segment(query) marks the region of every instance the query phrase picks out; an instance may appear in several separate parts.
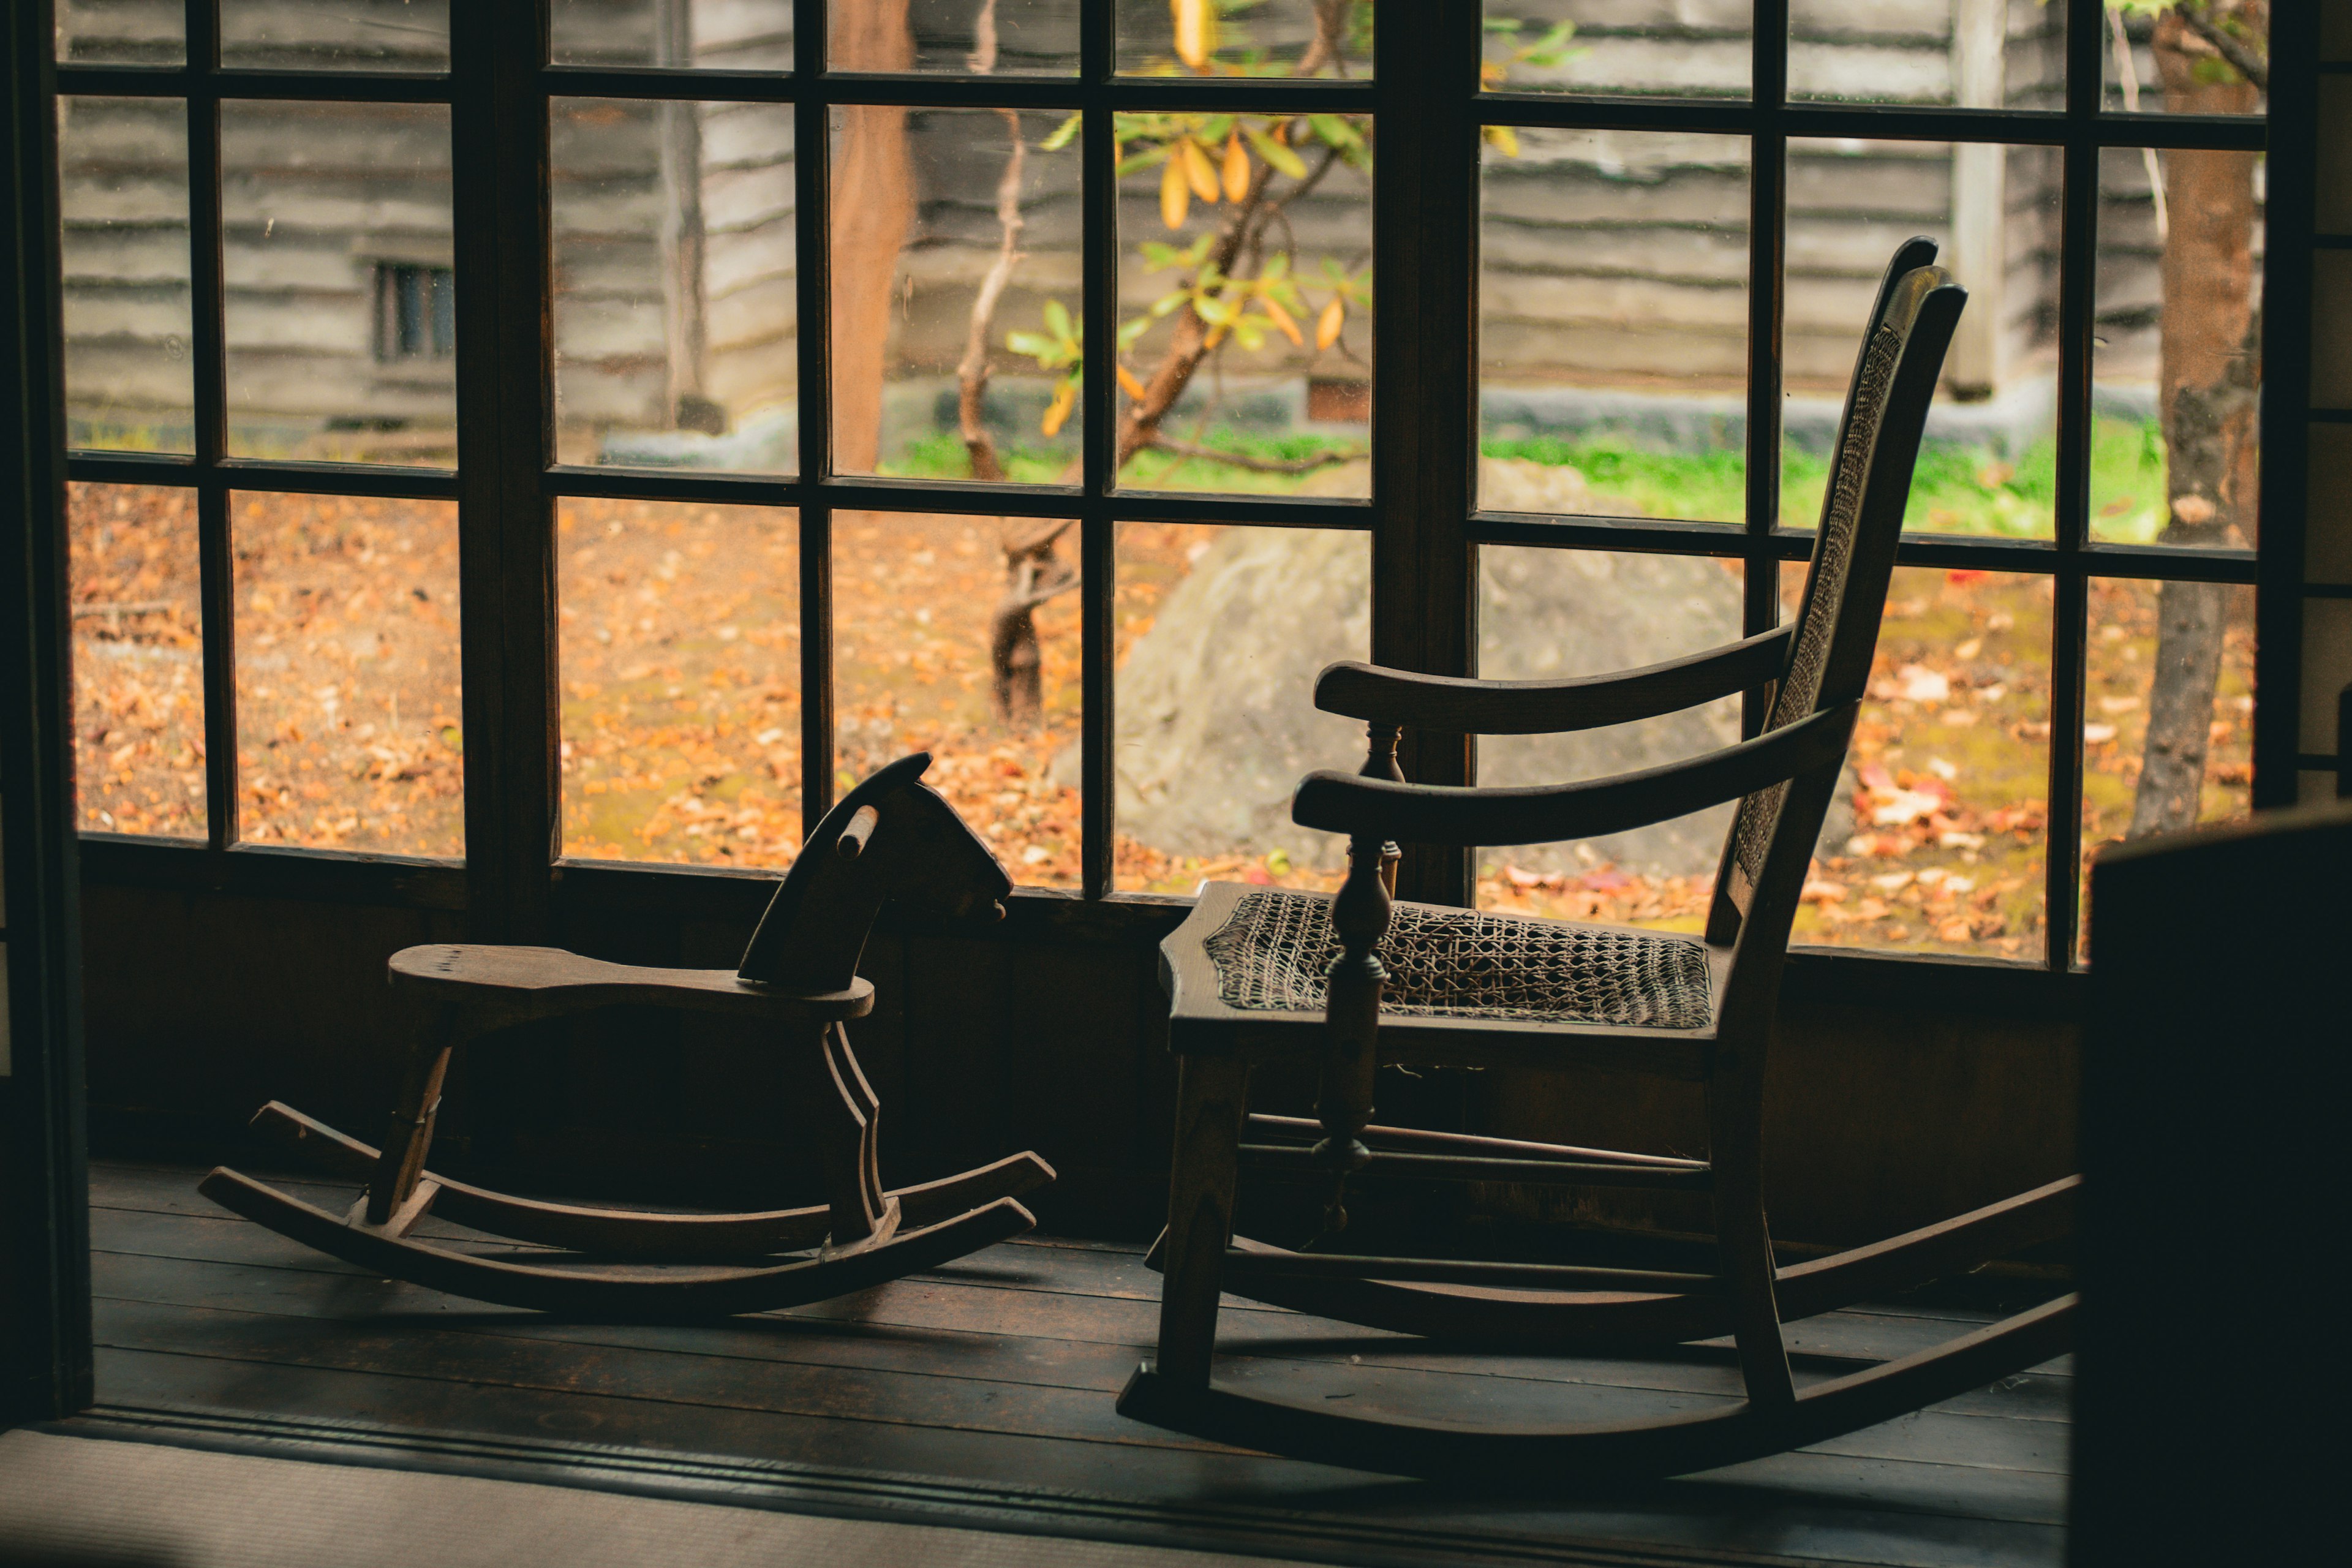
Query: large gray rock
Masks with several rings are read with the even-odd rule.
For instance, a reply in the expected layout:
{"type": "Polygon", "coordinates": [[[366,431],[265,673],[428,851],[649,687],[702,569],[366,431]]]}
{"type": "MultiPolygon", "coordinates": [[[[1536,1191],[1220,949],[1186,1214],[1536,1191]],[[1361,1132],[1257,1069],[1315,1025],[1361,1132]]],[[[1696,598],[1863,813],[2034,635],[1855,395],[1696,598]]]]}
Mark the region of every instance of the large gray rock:
{"type": "MultiPolygon", "coordinates": [[[[1204,857],[1282,850],[1301,865],[1344,867],[1343,845],[1290,823],[1289,800],[1300,776],[1317,767],[1357,768],[1362,758],[1361,726],[1312,709],[1313,679],[1330,661],[1368,658],[1370,552],[1364,534],[1233,527],[1223,532],[1160,605],[1151,629],[1133,646],[1118,679],[1118,821],[1122,833],[1169,854],[1204,857]]],[[[1739,636],[1740,575],[1714,558],[1493,546],[1482,551],[1480,672],[1492,679],[1553,679],[1633,668],[1731,641],[1739,636]]],[[[1737,742],[1738,701],[1729,698],[1700,709],[1608,729],[1550,736],[1486,737],[1480,743],[1480,782],[1507,785],[1563,782],[1656,766],[1737,742]]],[[[1580,871],[1607,861],[1637,874],[1696,876],[1714,871],[1731,809],[1728,805],[1579,845],[1498,847],[1484,858],[1538,871],[1580,871]]],[[[1589,493],[1574,468],[1489,460],[1482,465],[1482,504],[1496,510],[1624,512],[1623,503],[1589,493]]],[[[1841,845],[1853,826],[1833,809],[1823,842],[1841,845]]],[[[1075,784],[1075,747],[1058,767],[1075,784]]]]}

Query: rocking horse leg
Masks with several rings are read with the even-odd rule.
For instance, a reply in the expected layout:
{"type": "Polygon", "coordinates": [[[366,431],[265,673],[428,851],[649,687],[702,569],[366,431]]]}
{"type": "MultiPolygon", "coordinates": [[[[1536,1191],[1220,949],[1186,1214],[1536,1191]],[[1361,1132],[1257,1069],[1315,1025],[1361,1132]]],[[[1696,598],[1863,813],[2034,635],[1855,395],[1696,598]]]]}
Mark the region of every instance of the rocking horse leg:
{"type": "Polygon", "coordinates": [[[1160,1377],[1181,1388],[1207,1386],[1220,1302],[1222,1264],[1233,1228],[1240,1138],[1246,1110],[1247,1065],[1228,1056],[1190,1055],[1181,1059],[1169,1222],[1160,1244],[1164,1270],[1156,1366],[1160,1377]]]}
{"type": "Polygon", "coordinates": [[[413,1204],[432,1138],[446,1070],[460,1032],[457,1008],[438,1005],[421,1009],[411,1051],[404,1068],[402,1085],[365,1198],[364,1223],[382,1228],[401,1218],[403,1231],[422,1217],[425,1203],[413,1204]]]}
{"type": "Polygon", "coordinates": [[[807,1056],[811,1102],[819,1120],[817,1151],[829,1205],[829,1246],[841,1248],[886,1237],[897,1218],[875,1178],[875,1117],[879,1106],[848,1051],[845,1035],[837,1024],[822,1027],[812,1043],[817,1048],[807,1056]]]}
{"type": "Polygon", "coordinates": [[[1754,1405],[1785,1409],[1796,1398],[1775,1297],[1775,1270],[1761,1192],[1759,1097],[1755,1084],[1727,1083],[1720,1079],[1707,1087],[1720,1279],[1728,1302],[1748,1399],[1754,1405]]]}

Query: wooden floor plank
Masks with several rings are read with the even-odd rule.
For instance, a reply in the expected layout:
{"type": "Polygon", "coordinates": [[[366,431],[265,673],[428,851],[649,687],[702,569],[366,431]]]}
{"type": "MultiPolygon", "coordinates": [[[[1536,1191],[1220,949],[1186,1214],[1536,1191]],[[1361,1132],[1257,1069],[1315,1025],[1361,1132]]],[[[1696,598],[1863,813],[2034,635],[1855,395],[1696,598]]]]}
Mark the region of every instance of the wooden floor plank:
{"type": "MultiPolygon", "coordinates": [[[[1226,1315],[1223,1349],[1234,1358],[1267,1355],[1473,1377],[1506,1377],[1555,1384],[1603,1385],[1730,1396],[1738,1391],[1735,1358],[1727,1346],[1611,1360],[1478,1355],[1444,1351],[1418,1340],[1244,1305],[1226,1315]]],[[[841,1300],[789,1310],[789,1318],[1060,1345],[1082,1343],[1119,1347],[1122,1379],[1157,1333],[1154,1303],[1003,1289],[958,1275],[906,1279],[841,1300]]],[[[261,1266],[293,1260],[296,1278],[272,1292],[289,1310],[303,1294],[326,1289],[304,1279],[310,1253],[257,1226],[196,1215],[113,1216],[102,1229],[106,1256],[261,1266]]],[[[1994,1393],[1970,1394],[1937,1409],[1941,1412],[2046,1422],[2066,1418],[2066,1382],[2029,1374],[1994,1393]]],[[[462,1310],[520,1320],[533,1315],[466,1303],[412,1287],[368,1288],[320,1298],[334,1312],[462,1310]]],[[[1809,1381],[1845,1371],[1843,1361],[1814,1365],[1799,1356],[1800,1374],[1809,1381]]],[[[584,1326],[555,1325],[550,1331],[558,1336],[613,1342],[584,1326]]],[[[673,1337],[690,1331],[646,1331],[673,1337]]]]}
{"type": "Polygon", "coordinates": [[[2049,1521],[1910,1511],[1898,1492],[1848,1501],[1732,1479],[1676,1482],[1588,1500],[1563,1491],[1542,1500],[1448,1497],[1419,1485],[1380,1481],[1291,1461],[1209,1450],[1150,1450],[1070,1442],[1034,1434],[1008,1436],[876,1426],[753,1411],[666,1405],[566,1392],[502,1388],[110,1348],[100,1352],[100,1392],[108,1398],[265,1415],[306,1410],[394,1428],[472,1432],[522,1441],[546,1436],[687,1453],[737,1453],[832,1468],[948,1478],[1013,1487],[1044,1486],[1173,1506],[1255,1506],[1515,1539],[1597,1539],[1920,1568],[2056,1568],[2063,1559],[2063,1531],[2049,1521]]]}

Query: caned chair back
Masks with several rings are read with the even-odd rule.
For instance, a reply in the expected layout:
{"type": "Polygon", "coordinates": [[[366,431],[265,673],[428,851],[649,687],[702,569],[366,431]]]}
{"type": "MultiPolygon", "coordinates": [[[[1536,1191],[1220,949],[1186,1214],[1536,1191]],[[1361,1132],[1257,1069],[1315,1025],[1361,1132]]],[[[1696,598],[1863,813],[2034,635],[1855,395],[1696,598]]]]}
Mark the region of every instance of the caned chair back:
{"type": "MultiPolygon", "coordinates": [[[[1864,697],[1928,406],[1965,296],[1943,268],[1921,265],[1890,277],[1861,349],[1840,432],[1794,634],[1768,710],[1767,732],[1864,697]]],[[[1805,872],[1837,783],[1837,767],[1767,787],[1741,799],[1727,837],[1708,924],[1710,942],[1738,942],[1743,954],[1784,949],[1805,872]]]]}

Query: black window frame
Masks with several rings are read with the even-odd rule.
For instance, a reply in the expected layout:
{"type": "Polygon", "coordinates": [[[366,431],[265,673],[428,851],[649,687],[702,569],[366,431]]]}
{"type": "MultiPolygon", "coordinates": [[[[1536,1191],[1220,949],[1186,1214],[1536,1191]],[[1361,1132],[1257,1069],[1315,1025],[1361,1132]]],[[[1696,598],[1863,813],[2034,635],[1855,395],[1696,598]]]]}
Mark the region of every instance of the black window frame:
{"type": "MultiPolygon", "coordinates": [[[[2253,798],[2258,808],[2294,802],[2300,772],[2336,766],[2297,749],[2306,443],[2309,383],[2314,179],[2309,158],[2273,160],[2267,179],[2261,532],[2254,551],[2099,543],[2088,536],[2088,457],[2098,158],[2105,147],[2308,149],[2316,141],[2316,22],[2278,8],[2267,119],[2115,112],[2105,107],[2103,0],[2067,0],[2063,110],[1946,109],[1788,100],[1789,0],[1755,0],[1751,93],[1745,99],[1659,99],[1484,90],[1476,0],[1378,0],[1375,70],[1368,79],[1238,81],[1117,76],[1110,0],[1086,0],[1076,75],[1061,78],[829,71],[824,0],[797,0],[792,71],[560,66],[548,60],[549,0],[452,5],[448,72],[224,68],[217,0],[186,0],[184,67],[57,66],[61,93],[184,98],[188,111],[196,451],[192,457],[73,452],[70,479],[194,489],[201,544],[210,834],[202,848],[89,833],[94,868],[135,885],[276,888],[304,896],[464,909],[477,940],[543,940],[574,902],[681,901],[743,872],[566,860],[562,857],[553,514],[573,496],[793,507],[800,518],[803,818],[814,823],[833,797],[832,517],[839,510],[1078,519],[1084,604],[1083,874],[1076,898],[1108,925],[1157,929],[1171,900],[1112,890],[1113,533],[1123,521],[1350,529],[1372,535],[1374,659],[1438,673],[1473,674],[1477,641],[1475,550],[1486,544],[1702,554],[1744,563],[1746,630],[1764,630],[1780,615],[1779,570],[1811,542],[1779,519],[1785,149],[1790,137],[1856,137],[2052,145],[2063,158],[2056,536],[2036,541],[1906,537],[1901,564],[2046,575],[2054,581],[2046,945],[2039,962],[1807,949],[1790,970],[1894,998],[1922,981],[2006,1008],[2063,1012],[2078,995],[2079,819],[2088,583],[2093,576],[2248,583],[2259,591],[2253,798]],[[1384,140],[1374,171],[1377,377],[1370,500],[1119,491],[1111,481],[1117,382],[1097,374],[1085,385],[1083,482],[1068,488],[836,476],[829,462],[827,119],[844,103],[1087,111],[1082,142],[1088,342],[1113,342],[1118,257],[1110,111],[1303,105],[1416,129],[1384,140]],[[1751,145],[1746,523],[1706,524],[1643,518],[1533,516],[1476,510],[1478,152],[1482,124],[1732,133],[1751,145]],[[795,106],[801,461],[791,479],[557,465],[553,441],[549,108],[555,98],[768,101],[795,106]],[[232,99],[447,103],[457,144],[483,152],[454,162],[458,468],[454,471],[234,458],[226,450],[218,106],[232,99]],[[457,500],[460,532],[467,856],[457,863],[236,844],[236,752],[228,496],[236,489],[457,500]]],[[[1402,869],[1405,896],[1466,903],[1475,890],[1470,856],[1414,850],[1402,869]]],[[[1465,738],[1409,735],[1407,771],[1426,783],[1469,783],[1475,752],[1465,738]]]]}

